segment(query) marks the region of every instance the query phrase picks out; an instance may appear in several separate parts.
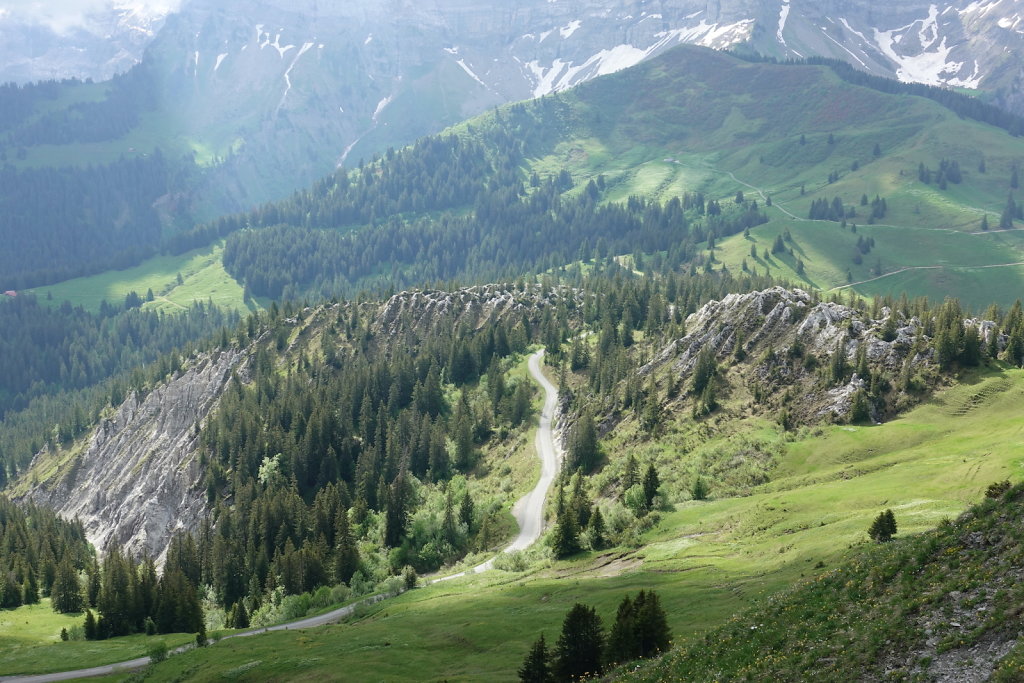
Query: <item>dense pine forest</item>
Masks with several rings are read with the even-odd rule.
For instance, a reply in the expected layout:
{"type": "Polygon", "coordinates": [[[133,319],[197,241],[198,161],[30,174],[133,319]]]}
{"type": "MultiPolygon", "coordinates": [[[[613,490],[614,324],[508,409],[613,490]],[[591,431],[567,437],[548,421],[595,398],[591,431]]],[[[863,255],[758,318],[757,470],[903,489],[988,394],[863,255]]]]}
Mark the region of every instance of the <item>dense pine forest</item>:
{"type": "Polygon", "coordinates": [[[55,605],[66,611],[80,611],[82,593],[78,585],[78,572],[92,567],[95,560],[93,550],[86,540],[84,531],[80,523],[62,520],[51,511],[32,505],[17,505],[0,496],[0,604],[0,608],[15,608],[21,605],[38,603],[41,597],[52,597],[55,605]],[[73,590],[68,590],[69,576],[74,577],[73,590]],[[65,592],[70,593],[65,600],[65,592]]]}
{"type": "Polygon", "coordinates": [[[4,481],[25,465],[45,443],[66,444],[92,426],[104,405],[118,405],[128,389],[140,387],[148,375],[164,376],[192,351],[216,342],[214,333],[238,326],[238,316],[209,304],[194,304],[189,310],[172,315],[138,309],[141,298],[137,296],[92,313],[65,303],[58,307],[47,306],[28,294],[0,302],[0,328],[5,331],[0,343],[0,479],[4,481]]]}

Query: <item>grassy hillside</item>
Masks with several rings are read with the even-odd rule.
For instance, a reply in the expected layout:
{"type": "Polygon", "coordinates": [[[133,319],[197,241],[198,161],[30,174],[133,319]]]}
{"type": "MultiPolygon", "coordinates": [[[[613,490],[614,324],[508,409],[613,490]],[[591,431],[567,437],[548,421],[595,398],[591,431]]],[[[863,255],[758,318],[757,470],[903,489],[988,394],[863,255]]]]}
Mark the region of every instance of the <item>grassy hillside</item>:
{"type": "Polygon", "coordinates": [[[946,518],[937,530],[884,545],[859,548],[847,563],[730,620],[728,624],[631,675],[624,672],[621,679],[639,681],[686,680],[848,680],[852,670],[865,679],[914,680],[972,680],[1021,681],[1023,651],[1019,643],[1019,564],[1022,553],[1020,519],[1024,490],[1018,485],[1001,496],[987,499],[954,521],[946,518]]]}
{"type": "MultiPolygon", "coordinates": [[[[44,598],[40,604],[0,611],[0,675],[22,671],[58,671],[70,668],[83,668],[113,661],[121,661],[146,655],[155,640],[141,635],[114,639],[102,642],[84,640],[79,634],[76,640],[62,642],[60,635],[62,629],[81,631],[85,613],[59,614],[51,610],[50,598],[44,598]]],[[[192,642],[195,636],[189,634],[172,634],[156,637],[172,648],[192,642]]]]}
{"type": "MultiPolygon", "coordinates": [[[[833,577],[836,566],[863,575],[867,526],[881,509],[892,508],[899,524],[898,538],[914,539],[979,500],[989,483],[1007,478],[1018,480],[1024,461],[1024,450],[1014,436],[1024,425],[1013,406],[1024,396],[1024,371],[994,368],[977,373],[900,419],[877,427],[828,426],[785,436],[772,424],[756,420],[718,422],[715,434],[693,448],[700,427],[686,420],[672,423],[656,446],[642,446],[633,423],[627,421],[606,444],[614,469],[629,452],[656,461],[667,482],[664,489],[672,508],[659,512],[657,523],[636,539],[636,547],[619,547],[554,564],[541,553],[524,573],[496,572],[420,588],[366,610],[350,622],[303,633],[277,633],[219,643],[209,649],[178,656],[154,668],[147,680],[218,680],[222,678],[315,680],[341,670],[356,679],[421,680],[512,679],[531,642],[543,631],[553,641],[566,611],[577,600],[596,606],[607,627],[624,592],[654,588],[662,596],[677,643],[685,645],[707,630],[727,624],[728,633],[750,628],[731,616],[808,576],[833,577]],[[751,487],[740,497],[715,497],[706,502],[689,501],[689,469],[711,460],[750,457],[751,445],[774,456],[770,482],[751,487]]],[[[926,540],[926,536],[878,551],[900,559],[926,540]]],[[[676,680],[686,667],[653,673],[676,680]]]]}
{"type": "Polygon", "coordinates": [[[603,173],[610,187],[604,199],[619,202],[634,194],[664,199],[697,191],[726,204],[740,191],[763,205],[770,195],[769,224],[753,229],[751,239],[738,235],[720,241],[714,257],[731,269],[756,266],[827,290],[852,284],[855,291],[868,295],[906,291],[912,296],[961,296],[972,305],[1013,301],[1020,289],[1021,242],[1014,233],[994,233],[1009,193],[1012,171],[1024,151],[1024,142],[995,127],[963,119],[926,98],[886,94],[845,83],[825,67],[750,64],[720,53],[684,47],[635,68],[588,83],[551,99],[539,120],[548,129],[529,150],[528,168],[544,175],[567,167],[582,183],[603,173]],[[857,210],[857,235],[875,236],[877,248],[857,265],[850,259],[857,236],[830,221],[806,221],[812,200],[837,197],[857,210]],[[752,241],[760,251],[787,228],[806,249],[798,254],[806,266],[807,278],[796,277],[793,263],[760,263],[748,257],[752,241]],[[943,160],[957,160],[963,180],[943,188],[918,180],[919,163],[935,171],[943,160]],[[867,210],[860,205],[861,196],[886,198],[888,213],[869,227],[867,210]],[[982,217],[988,215],[990,233],[966,238],[980,231],[982,217]],[[932,271],[894,272],[906,267],[927,268],[932,271]]]}
{"type": "MultiPolygon", "coordinates": [[[[962,117],[924,97],[887,94],[845,82],[826,66],[754,64],[712,50],[683,46],[640,65],[525,105],[510,105],[455,127],[453,132],[486,144],[495,170],[517,164],[522,178],[554,176],[566,168],[576,181],[568,196],[580,195],[590,180],[603,178],[600,202],[623,202],[635,194],[664,202],[690,192],[721,203],[727,216],[739,191],[765,211],[770,221],[744,235],[717,235],[714,253],[696,251],[696,258],[717,268],[756,268],[824,290],[850,287],[863,295],[909,292],[910,296],[961,296],[970,306],[1012,302],[1020,289],[1024,247],[1016,233],[997,230],[1019,158],[1024,158],[1024,142],[995,127],[962,117]],[[852,213],[845,228],[835,221],[808,221],[812,201],[838,199],[852,213]],[[764,248],[788,229],[800,250],[763,260],[764,248]],[[874,220],[861,198],[885,198],[886,214],[874,220]],[[960,173],[941,186],[937,175],[941,164],[956,161],[960,173]],[[857,239],[875,239],[871,252],[853,258],[857,239]],[[921,166],[931,174],[931,183],[918,179],[921,166]],[[510,139],[520,146],[510,153],[510,139]],[[991,229],[981,232],[983,218],[991,229]]],[[[298,227],[374,233],[390,220],[443,222],[436,213],[409,211],[394,215],[375,209],[371,228],[333,220],[331,180],[304,195],[310,211],[288,219],[298,227]]],[[[427,167],[401,183],[414,194],[451,179],[440,176],[450,171],[427,167]]],[[[201,164],[226,154],[206,144],[193,147],[201,164]]],[[[311,274],[312,281],[334,282],[347,269],[337,264],[338,271],[311,274]]],[[[375,273],[392,272],[396,264],[375,252],[375,273]]],[[[444,207],[459,216],[476,206],[476,190],[463,205],[444,207]]],[[[270,225],[258,211],[235,224],[270,225]]],[[[238,175],[236,192],[259,181],[238,175]]],[[[701,211],[688,212],[692,226],[707,221],[701,211]]],[[[432,274],[435,279],[466,277],[464,272],[432,274]]],[[[86,292],[104,285],[105,274],[98,283],[82,283],[86,292]]],[[[390,157],[381,164],[408,168],[390,157]]],[[[420,264],[407,263],[403,269],[415,273],[420,264]]],[[[198,293],[214,283],[197,281],[198,293]]],[[[501,197],[501,188],[480,190],[501,197]]],[[[62,288],[75,293],[79,283],[62,288]]]]}

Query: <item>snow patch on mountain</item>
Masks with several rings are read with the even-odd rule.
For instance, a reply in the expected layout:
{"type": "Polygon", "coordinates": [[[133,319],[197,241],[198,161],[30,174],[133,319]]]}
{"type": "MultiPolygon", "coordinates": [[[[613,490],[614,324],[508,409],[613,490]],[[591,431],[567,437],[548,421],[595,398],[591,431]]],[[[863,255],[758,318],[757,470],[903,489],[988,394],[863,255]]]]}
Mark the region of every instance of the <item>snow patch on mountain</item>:
{"type": "Polygon", "coordinates": [[[787,45],[784,36],[784,31],[790,10],[790,5],[788,0],[783,3],[780,9],[778,28],[776,36],[778,41],[784,46],[787,45]]]}
{"type": "Polygon", "coordinates": [[[372,116],[372,120],[375,125],[377,123],[380,115],[391,102],[393,97],[389,96],[380,100],[372,116]]]}
{"type": "Polygon", "coordinates": [[[695,26],[662,31],[654,34],[655,42],[644,48],[629,44],[621,44],[600,50],[579,64],[556,57],[549,66],[545,66],[537,59],[524,63],[534,80],[533,96],[538,97],[567,89],[587,79],[617,72],[632,67],[672,44],[689,43],[721,49],[731,46],[748,38],[754,26],[754,20],[743,20],[729,24],[709,24],[703,19],[695,26]]]}
{"type": "Polygon", "coordinates": [[[466,63],[464,59],[458,59],[457,64],[474,80],[478,83],[485,88],[490,89],[488,85],[481,79],[477,75],[466,63]]]}
{"type": "Polygon", "coordinates": [[[564,39],[568,39],[579,29],[582,23],[580,20],[574,20],[559,30],[560,36],[564,39]]]}
{"type": "Polygon", "coordinates": [[[940,14],[937,5],[929,6],[928,17],[899,28],[885,31],[873,29],[875,42],[883,54],[896,65],[895,74],[898,79],[905,82],[916,82],[937,86],[944,85],[971,88],[977,88],[981,81],[980,66],[975,60],[973,75],[965,78],[959,76],[965,63],[953,61],[950,57],[955,46],[950,44],[947,36],[941,35],[938,19],[940,14]],[[921,51],[903,55],[896,49],[906,43],[908,36],[917,40],[921,51]],[[916,24],[920,24],[915,36],[911,31],[916,24]]]}

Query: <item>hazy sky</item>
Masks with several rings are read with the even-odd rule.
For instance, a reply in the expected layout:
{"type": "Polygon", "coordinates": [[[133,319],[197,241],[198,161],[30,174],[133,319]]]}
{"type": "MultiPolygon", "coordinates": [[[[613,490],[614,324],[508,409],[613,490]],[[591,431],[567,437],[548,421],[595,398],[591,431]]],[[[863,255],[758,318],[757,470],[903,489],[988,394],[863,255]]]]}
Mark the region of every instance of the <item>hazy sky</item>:
{"type": "Polygon", "coordinates": [[[3,5],[0,9],[0,21],[8,17],[35,24],[43,24],[62,34],[69,29],[88,25],[90,15],[113,6],[119,8],[140,11],[145,14],[161,15],[176,10],[181,4],[182,0],[3,0],[3,5]]]}

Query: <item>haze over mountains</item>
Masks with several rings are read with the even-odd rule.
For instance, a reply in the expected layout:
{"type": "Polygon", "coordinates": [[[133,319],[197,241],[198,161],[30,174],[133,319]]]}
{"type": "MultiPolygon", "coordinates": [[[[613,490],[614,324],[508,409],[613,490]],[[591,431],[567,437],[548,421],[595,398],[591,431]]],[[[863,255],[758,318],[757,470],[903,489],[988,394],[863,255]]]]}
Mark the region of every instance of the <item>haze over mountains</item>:
{"type": "Polygon", "coordinates": [[[1010,91],[1021,75],[1019,49],[1024,31],[1014,0],[876,3],[865,0],[734,0],[716,1],[530,0],[512,3],[469,3],[459,0],[434,0],[430,2],[297,2],[254,1],[221,3],[204,0],[93,0],[79,3],[14,6],[0,13],[0,80],[20,82],[65,77],[104,79],[139,62],[152,41],[168,43],[180,49],[179,60],[192,63],[194,76],[216,70],[253,40],[265,48],[276,44],[285,71],[300,53],[316,47],[318,55],[358,57],[346,70],[385,81],[385,91],[400,78],[411,84],[430,71],[454,64],[485,92],[477,97],[502,101],[564,89],[584,79],[630,66],[668,46],[682,42],[718,48],[745,45],[778,58],[832,56],[874,73],[907,81],[991,91],[1004,106],[1022,106],[1010,91]],[[175,15],[166,31],[162,30],[168,15],[175,15]]]}

